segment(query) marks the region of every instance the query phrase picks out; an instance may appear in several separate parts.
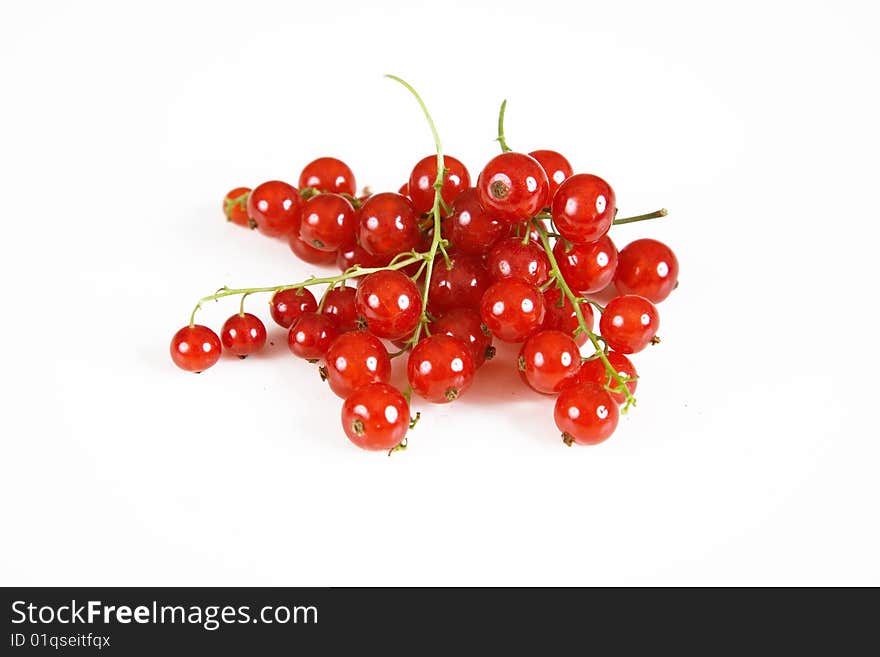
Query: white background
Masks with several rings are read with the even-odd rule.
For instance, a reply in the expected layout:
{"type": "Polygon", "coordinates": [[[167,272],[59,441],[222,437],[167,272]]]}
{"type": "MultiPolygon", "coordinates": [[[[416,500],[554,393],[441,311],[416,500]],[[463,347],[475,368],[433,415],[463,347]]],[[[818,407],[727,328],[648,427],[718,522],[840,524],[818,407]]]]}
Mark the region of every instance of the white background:
{"type": "MultiPolygon", "coordinates": [[[[0,142],[2,308],[2,555],[2,584],[352,585],[439,584],[879,584],[877,397],[878,54],[876,9],[868,2],[613,3],[603,2],[338,2],[330,3],[2,3],[0,142]],[[242,361],[227,359],[199,377],[171,365],[167,345],[196,300],[223,285],[263,285],[297,281],[313,271],[279,243],[225,223],[219,208],[226,189],[277,177],[295,182],[303,163],[324,154],[349,161],[362,185],[395,190],[433,143],[417,105],[385,72],[402,75],[420,89],[437,122],[447,152],[466,160],[473,176],[494,152],[496,106],[509,97],[507,135],[514,149],[558,148],[581,170],[601,174],[615,187],[622,215],[669,207],[666,221],[615,228],[617,245],[649,235],[672,244],[681,261],[681,288],[660,306],[662,344],[639,356],[639,404],[608,442],[597,448],[564,448],[552,420],[552,401],[520,386],[508,351],[481,371],[474,389],[450,407],[419,404],[423,417],[407,452],[388,457],[355,449],[341,434],[338,400],[308,365],[289,356],[278,328],[269,354],[242,361]]],[[[234,300],[207,308],[201,319],[219,329],[234,300]]],[[[262,299],[250,306],[267,319],[262,299]]]]}

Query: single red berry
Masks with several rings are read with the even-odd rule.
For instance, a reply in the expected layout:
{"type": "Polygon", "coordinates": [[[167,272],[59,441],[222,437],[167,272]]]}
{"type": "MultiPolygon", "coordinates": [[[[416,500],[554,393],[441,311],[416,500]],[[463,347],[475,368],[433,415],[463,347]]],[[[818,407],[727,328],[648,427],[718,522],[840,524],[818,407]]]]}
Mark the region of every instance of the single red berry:
{"type": "Polygon", "coordinates": [[[632,295],[624,295],[613,298],[606,306],[600,320],[600,333],[612,349],[625,354],[635,353],[640,351],[653,341],[659,326],[659,315],[655,306],[648,300],[643,297],[632,295]]]}
{"type": "Polygon", "coordinates": [[[554,247],[553,252],[561,273],[571,289],[582,294],[589,294],[597,292],[605,288],[612,281],[618,262],[618,252],[612,240],[608,235],[604,235],[596,241],[584,244],[568,244],[571,248],[567,250],[565,242],[559,239],[554,247]]]}
{"type": "Polygon", "coordinates": [[[393,340],[412,334],[421,319],[421,297],[415,284],[407,275],[395,270],[382,270],[366,276],[358,287],[355,302],[358,316],[364,320],[369,331],[378,337],[393,340]]]}
{"type": "Polygon", "coordinates": [[[542,330],[530,336],[522,346],[518,359],[518,369],[524,382],[537,392],[545,394],[557,393],[576,376],[581,364],[581,358],[578,346],[570,335],[554,330],[542,330]]]}
{"type": "Polygon", "coordinates": [[[372,383],[353,392],[344,402],[342,408],[342,426],[348,438],[356,445],[364,449],[388,451],[400,444],[406,435],[410,422],[409,407],[406,399],[402,393],[392,386],[385,383],[372,383]]]}
{"type": "Polygon", "coordinates": [[[223,207],[224,213],[228,221],[241,226],[254,228],[256,225],[252,224],[247,212],[247,200],[250,194],[251,189],[247,187],[238,187],[228,192],[224,198],[223,207]]]}
{"type": "Polygon", "coordinates": [[[346,198],[337,194],[328,193],[315,196],[305,202],[301,215],[300,236],[304,241],[319,251],[334,252],[343,245],[354,241],[357,224],[354,208],[346,198]]]}
{"type": "Polygon", "coordinates": [[[357,290],[353,287],[343,285],[327,292],[324,301],[321,312],[332,319],[341,333],[358,329],[358,314],[355,302],[357,290]]]}
{"type": "Polygon", "coordinates": [[[548,203],[552,202],[553,196],[560,185],[567,179],[573,175],[573,168],[566,158],[558,152],[550,150],[538,150],[528,153],[540,163],[547,175],[549,184],[549,188],[548,203]]]}
{"type": "Polygon", "coordinates": [[[483,322],[478,311],[471,308],[454,308],[430,324],[431,335],[446,335],[460,340],[469,347],[476,368],[480,367],[487,359],[491,359],[495,354],[495,349],[492,345],[492,335],[488,328],[483,322]]]}
{"type": "Polygon", "coordinates": [[[417,215],[410,200],[406,197],[399,194],[386,192],[372,195],[358,211],[358,241],[365,250],[374,255],[392,255],[411,250],[419,244],[421,236],[418,226],[417,215]]]}
{"type": "Polygon", "coordinates": [[[449,240],[458,252],[471,255],[483,255],[504,235],[507,224],[489,215],[480,203],[476,188],[470,188],[461,192],[454,202],[452,214],[446,222],[449,240]]]}
{"type": "MultiPolygon", "coordinates": [[[[543,292],[545,309],[545,319],[542,328],[558,330],[570,336],[574,336],[575,332],[580,326],[580,322],[574,307],[566,296],[558,288],[554,287],[543,292]]],[[[581,301],[579,306],[587,328],[592,331],[594,324],[594,312],[589,302],[581,301]]],[[[578,346],[585,344],[588,339],[587,333],[579,332],[574,339],[578,346]]]]}
{"type": "Polygon", "coordinates": [[[535,286],[517,279],[505,279],[491,285],[482,297],[480,309],[481,318],[493,335],[506,342],[521,342],[538,329],[544,320],[545,310],[542,292],[535,286]]]}
{"type": "Polygon", "coordinates": [[[533,241],[523,244],[521,238],[512,237],[503,239],[495,244],[488,254],[487,265],[490,275],[494,281],[510,278],[516,278],[535,285],[541,286],[549,280],[551,267],[548,258],[541,245],[533,241]]]}
{"type": "MultiPolygon", "coordinates": [[[[603,387],[608,385],[614,389],[618,384],[610,376],[601,358],[594,358],[583,363],[576,377],[577,383],[593,383],[603,387]]],[[[637,372],[631,361],[624,355],[613,350],[607,352],[606,356],[614,369],[620,376],[635,379],[625,384],[631,395],[635,393],[637,385],[637,372]]],[[[617,404],[622,404],[626,398],[624,392],[612,392],[611,396],[617,404]]]]}
{"type": "Polygon", "coordinates": [[[259,351],[265,346],[267,335],[265,324],[256,316],[249,313],[236,314],[227,319],[222,328],[221,339],[223,346],[226,350],[242,358],[259,351]]]}
{"type": "Polygon", "coordinates": [[[270,312],[274,321],[283,328],[289,328],[296,319],[305,312],[317,312],[317,302],[311,291],[305,288],[293,289],[293,288],[274,293],[270,301],[270,312]]]}
{"type": "MultiPolygon", "coordinates": [[[[434,203],[435,191],[433,186],[437,177],[437,155],[430,155],[419,161],[413,168],[408,183],[408,194],[412,201],[417,213],[423,214],[431,211],[434,203]]],[[[461,191],[470,187],[470,176],[464,164],[459,160],[451,156],[444,155],[444,168],[447,172],[444,177],[441,192],[441,198],[450,207],[461,191]]]]}
{"type": "Polygon", "coordinates": [[[436,403],[446,403],[456,399],[471,386],[474,377],[475,365],[469,347],[459,339],[444,335],[433,335],[420,341],[413,349],[408,358],[407,367],[408,380],[414,392],[429,401],[436,403]]]}
{"type": "Polygon", "coordinates": [[[558,428],[563,432],[563,439],[566,444],[578,443],[584,445],[594,445],[602,442],[608,438],[616,428],[619,417],[619,410],[608,392],[598,385],[591,383],[582,383],[565,387],[557,399],[554,408],[554,418],[558,428]]]}
{"type": "Polygon", "coordinates": [[[369,253],[355,242],[352,242],[340,247],[336,256],[336,262],[341,271],[345,272],[353,266],[357,264],[364,268],[382,267],[387,265],[391,258],[387,256],[376,256],[369,253]]]}
{"type": "Polygon", "coordinates": [[[570,242],[583,243],[594,242],[607,233],[611,226],[616,212],[616,200],[613,190],[607,182],[597,176],[589,174],[575,174],[561,184],[552,200],[552,215],[554,224],[561,235],[570,242]]]}
{"type": "Polygon", "coordinates": [[[330,157],[321,157],[307,164],[301,172],[298,183],[300,188],[310,187],[324,192],[343,193],[354,196],[356,192],[356,185],[354,176],[350,168],[343,161],[330,157]]]}
{"type": "Polygon", "coordinates": [[[181,329],[174,335],[170,345],[170,352],[173,362],[182,369],[192,372],[200,372],[212,366],[219,360],[222,348],[220,339],[214,331],[203,325],[188,325],[181,329]]]}
{"type": "Polygon", "coordinates": [[[521,153],[507,152],[496,156],[485,166],[478,177],[477,188],[482,206],[494,216],[511,224],[529,220],[541,211],[548,203],[549,184],[546,173],[536,159],[521,153]]]}
{"type": "Polygon", "coordinates": [[[304,312],[296,319],[290,327],[288,334],[288,347],[293,354],[307,360],[315,361],[324,357],[330,345],[339,334],[339,328],[330,316],[315,312],[304,312]]]}
{"type": "Polygon", "coordinates": [[[291,234],[288,238],[288,242],[291,250],[296,256],[305,262],[317,265],[333,265],[336,261],[336,253],[319,250],[307,243],[297,234],[291,234]]]}
{"type": "Polygon", "coordinates": [[[483,294],[492,282],[482,260],[477,256],[455,255],[449,258],[451,267],[447,268],[445,260],[441,257],[437,257],[434,262],[428,292],[428,310],[435,315],[440,315],[454,308],[478,308],[483,294]]]}
{"type": "Polygon", "coordinates": [[[400,186],[398,193],[399,194],[403,196],[409,197],[409,186],[408,181],[400,186]]]}
{"type": "Polygon", "coordinates": [[[629,244],[620,252],[617,270],[614,277],[614,282],[620,294],[635,294],[646,298],[653,303],[658,303],[666,299],[676,286],[679,270],[678,260],[672,250],[661,242],[651,239],[639,239],[629,244]]]}
{"type": "Polygon", "coordinates": [[[349,331],[340,335],[330,344],[326,356],[326,377],[333,392],[344,399],[350,396],[355,390],[372,383],[379,382],[388,383],[391,373],[391,362],[387,351],[379,339],[366,331],[349,331]]]}
{"type": "Polygon", "coordinates": [[[282,181],[267,181],[254,188],[247,201],[247,213],[261,232],[270,237],[286,237],[299,231],[300,215],[303,202],[298,190],[294,187],[282,181]]]}

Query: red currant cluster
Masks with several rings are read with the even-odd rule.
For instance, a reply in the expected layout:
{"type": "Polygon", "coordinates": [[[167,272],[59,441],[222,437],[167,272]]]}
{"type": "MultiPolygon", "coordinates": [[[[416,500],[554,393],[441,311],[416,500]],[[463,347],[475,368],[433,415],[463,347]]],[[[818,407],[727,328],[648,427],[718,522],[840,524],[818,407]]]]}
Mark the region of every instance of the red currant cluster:
{"type": "Polygon", "coordinates": [[[677,285],[678,262],[670,248],[650,238],[633,241],[619,252],[608,234],[612,225],[665,216],[665,210],[618,220],[615,192],[600,176],[574,173],[567,159],[555,151],[511,152],[503,134],[504,103],[500,111],[498,140],[503,152],[486,163],[473,185],[464,163],[443,153],[434,125],[421,99],[408,84],[394,77],[415,95],[431,126],[438,152],[417,162],[400,191],[356,196],[355,177],[344,162],[327,156],[309,163],[300,174],[298,188],[278,180],[228,192],[223,208],[229,221],[287,240],[293,252],[308,263],[338,265],[343,274],[274,287],[223,289],[199,301],[188,324],[174,335],[171,357],[184,370],[199,372],[217,363],[222,349],[243,358],[264,348],[268,333],[261,319],[244,311],[244,300],[253,293],[271,293],[271,318],[287,330],[290,352],[316,364],[333,392],[343,399],[342,424],[348,439],[364,449],[393,450],[406,445],[406,432],[416,424],[410,413],[411,393],[434,403],[451,403],[471,387],[477,368],[494,355],[493,338],[522,345],[516,365],[523,381],[537,392],[557,396],[554,417],[566,443],[595,444],[607,439],[617,426],[620,405],[633,405],[638,373],[627,356],[657,342],[659,317],[655,304],[665,299],[677,285]],[[193,319],[202,302],[240,294],[240,311],[226,321],[219,336],[193,319]],[[407,354],[407,392],[389,386],[393,358],[407,354]],[[325,284],[320,300],[307,288],[325,284]],[[594,333],[594,309],[600,313],[598,333],[594,333]],[[604,307],[595,299],[608,298],[610,289],[614,296],[604,307]],[[592,353],[581,353],[589,341],[592,353]]]}

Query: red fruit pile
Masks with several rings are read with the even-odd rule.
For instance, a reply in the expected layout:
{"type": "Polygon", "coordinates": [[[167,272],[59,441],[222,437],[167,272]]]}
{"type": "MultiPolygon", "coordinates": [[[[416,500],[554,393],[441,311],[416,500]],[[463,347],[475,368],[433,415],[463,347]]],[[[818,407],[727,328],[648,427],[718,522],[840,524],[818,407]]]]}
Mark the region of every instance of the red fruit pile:
{"type": "Polygon", "coordinates": [[[295,187],[279,180],[230,191],[223,200],[227,220],[285,240],[300,258],[314,264],[337,264],[343,274],[266,288],[223,289],[199,301],[189,323],[171,341],[171,357],[180,368],[198,373],[218,362],[222,349],[242,358],[263,349],[268,335],[261,319],[244,311],[244,297],[261,292],[271,293],[271,318],[288,331],[288,346],[294,355],[319,365],[322,377],[343,401],[343,431],[354,444],[369,450],[393,450],[406,445],[406,433],[415,423],[410,410],[411,393],[436,404],[455,401],[474,384],[476,370],[496,354],[492,339],[522,344],[515,365],[524,383],[539,393],[556,396],[554,418],[566,444],[595,444],[606,440],[616,428],[621,406],[633,405],[638,373],[627,356],[658,342],[659,315],[656,307],[677,285],[678,261],[669,247],[652,239],[638,239],[618,251],[608,232],[612,226],[666,215],[665,211],[617,220],[617,198],[610,184],[596,175],[574,172],[567,159],[555,151],[511,152],[500,129],[499,140],[504,151],[484,165],[472,186],[468,168],[454,157],[439,154],[418,159],[401,191],[357,195],[352,169],[336,158],[322,157],[305,166],[295,187]],[[195,324],[194,317],[202,302],[232,295],[242,296],[241,310],[226,321],[219,337],[209,328],[195,324]],[[407,393],[389,385],[394,357],[406,356],[407,393]],[[324,284],[320,299],[307,288],[324,284]],[[600,314],[598,333],[594,333],[594,311],[600,314]],[[612,298],[604,307],[594,299],[612,298]]]}

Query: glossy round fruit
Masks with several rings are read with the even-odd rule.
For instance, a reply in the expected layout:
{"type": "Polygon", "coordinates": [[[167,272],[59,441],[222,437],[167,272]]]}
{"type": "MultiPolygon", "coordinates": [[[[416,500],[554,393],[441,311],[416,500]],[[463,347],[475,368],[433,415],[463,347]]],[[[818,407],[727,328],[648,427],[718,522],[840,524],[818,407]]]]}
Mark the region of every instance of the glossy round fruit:
{"type": "Polygon", "coordinates": [[[554,418],[558,428],[563,432],[563,440],[569,445],[576,443],[584,445],[593,445],[603,442],[612,434],[618,424],[619,412],[617,405],[606,390],[594,383],[582,383],[565,387],[557,399],[554,408],[554,418]]]}
{"type": "Polygon", "coordinates": [[[318,251],[334,252],[343,245],[354,242],[357,225],[355,210],[347,199],[337,194],[328,193],[315,196],[306,201],[303,207],[300,228],[300,238],[318,251]]]}
{"type": "Polygon", "coordinates": [[[391,340],[402,338],[413,333],[421,317],[421,297],[415,283],[407,276],[399,271],[391,270],[383,270],[365,276],[357,290],[355,303],[358,316],[364,320],[369,331],[379,337],[391,340]]]}
{"type": "MultiPolygon", "coordinates": [[[[542,328],[558,330],[572,337],[580,325],[574,307],[566,296],[556,287],[544,291],[545,319],[542,328]]],[[[592,306],[587,302],[581,302],[579,306],[587,328],[592,331],[594,324],[594,312],[592,306]]],[[[578,346],[584,345],[589,338],[584,332],[579,332],[574,339],[578,346]]]]}
{"type": "Polygon", "coordinates": [[[484,167],[478,178],[477,188],[481,205],[494,216],[509,223],[516,223],[529,220],[541,211],[548,203],[549,184],[546,173],[536,159],[522,153],[508,152],[496,156],[484,167]]]}
{"type": "Polygon", "coordinates": [[[387,256],[376,256],[369,253],[354,241],[339,248],[336,257],[336,263],[340,270],[344,272],[356,264],[364,268],[382,267],[387,265],[391,258],[387,256]]]}
{"type": "Polygon", "coordinates": [[[214,331],[203,325],[187,326],[182,328],[173,336],[170,346],[170,352],[173,362],[182,369],[192,372],[200,372],[212,366],[219,360],[222,348],[220,339],[214,331]]]}
{"type": "Polygon", "coordinates": [[[368,252],[374,255],[393,255],[413,249],[419,244],[421,237],[417,221],[417,215],[410,199],[399,194],[386,192],[372,195],[358,211],[358,242],[368,252]]]}
{"type": "Polygon", "coordinates": [[[357,290],[353,287],[342,285],[327,292],[321,312],[332,319],[341,333],[358,329],[358,314],[355,302],[357,290]]]}
{"type": "MultiPolygon", "coordinates": [[[[408,194],[412,201],[417,213],[424,214],[432,211],[435,194],[434,185],[437,175],[437,155],[430,155],[419,161],[412,170],[407,188],[408,194]]],[[[444,167],[448,172],[444,177],[441,196],[446,205],[450,207],[461,192],[470,187],[470,176],[464,164],[458,159],[444,154],[444,167]]]]}
{"type": "Polygon", "coordinates": [[[372,383],[361,388],[351,394],[344,402],[342,408],[342,426],[348,438],[356,445],[364,449],[388,451],[400,444],[406,436],[410,420],[409,409],[406,398],[399,390],[385,383],[372,383]]]}
{"type": "Polygon", "coordinates": [[[336,253],[318,250],[300,238],[298,234],[292,234],[288,236],[288,241],[291,251],[298,257],[305,262],[312,264],[325,266],[334,264],[336,260],[336,253]]]}
{"type": "Polygon", "coordinates": [[[433,315],[440,315],[454,308],[478,308],[483,295],[491,283],[487,270],[478,256],[455,255],[450,258],[451,268],[447,268],[445,261],[442,256],[438,256],[434,263],[429,286],[428,309],[433,315]]]}
{"type": "Polygon", "coordinates": [[[612,281],[618,262],[618,252],[612,240],[608,235],[604,235],[595,242],[583,244],[571,244],[571,249],[567,251],[565,243],[560,239],[554,247],[553,252],[561,273],[571,289],[582,294],[591,294],[604,289],[612,281]]]}
{"type": "Polygon", "coordinates": [[[429,401],[436,403],[446,403],[456,399],[471,386],[474,377],[475,365],[469,347],[459,339],[444,335],[433,335],[420,341],[413,349],[409,356],[407,364],[407,374],[410,385],[415,393],[429,401]]]}
{"type": "Polygon", "coordinates": [[[614,282],[620,294],[635,294],[646,298],[653,303],[658,303],[666,299],[676,286],[679,272],[678,260],[672,250],[663,243],[652,239],[639,239],[629,244],[620,252],[617,270],[614,277],[614,282]]]}
{"type": "Polygon", "coordinates": [[[589,174],[575,174],[562,183],[553,198],[551,206],[553,221],[559,233],[570,242],[583,243],[594,242],[607,233],[611,226],[616,212],[616,200],[613,190],[607,182],[597,176],[589,174]]]}
{"type": "Polygon", "coordinates": [[[388,383],[391,373],[391,362],[387,351],[379,339],[366,331],[349,331],[340,335],[330,344],[326,356],[326,372],[327,380],[333,392],[344,399],[349,397],[355,390],[372,383],[379,382],[388,383]]]}
{"type": "Polygon", "coordinates": [[[305,312],[317,312],[317,302],[312,292],[306,288],[284,290],[274,293],[270,301],[270,312],[274,321],[283,328],[289,328],[296,319],[305,312]]]}
{"type": "Polygon", "coordinates": [[[321,157],[307,164],[299,176],[299,188],[314,188],[324,192],[343,193],[354,196],[356,192],[356,185],[354,176],[350,168],[343,161],[330,157],[321,157]]]}
{"type": "Polygon", "coordinates": [[[430,324],[431,335],[446,335],[460,340],[469,347],[476,368],[480,367],[486,360],[494,357],[495,349],[492,345],[492,337],[491,333],[482,320],[478,311],[471,308],[454,308],[430,324]]]}
{"type": "Polygon", "coordinates": [[[224,349],[231,353],[243,358],[259,351],[264,347],[267,339],[267,333],[264,323],[256,316],[249,313],[239,314],[237,313],[226,320],[221,330],[221,339],[224,349]]]}
{"type": "Polygon", "coordinates": [[[548,178],[549,188],[548,203],[551,202],[554,195],[559,186],[567,179],[573,175],[573,170],[571,165],[565,157],[556,151],[548,150],[537,150],[529,153],[529,155],[538,161],[546,173],[548,178]]]}
{"type": "Polygon", "coordinates": [[[545,313],[543,295],[537,287],[517,279],[506,279],[495,283],[484,293],[480,307],[481,318],[493,335],[506,342],[521,342],[538,329],[544,320],[545,313]]]}
{"type": "MultiPolygon", "coordinates": [[[[575,379],[580,383],[592,383],[602,386],[608,385],[613,388],[620,384],[611,379],[605,366],[600,358],[584,361],[575,379]]],[[[631,361],[624,355],[612,350],[605,355],[614,369],[619,375],[636,379],[637,372],[631,361]]],[[[623,392],[614,392],[610,395],[618,405],[624,403],[626,397],[623,392]]],[[[631,395],[635,393],[637,385],[637,379],[625,384],[631,395]]]]}
{"type": "Polygon", "coordinates": [[[600,320],[600,333],[612,349],[625,354],[635,353],[640,351],[653,341],[659,326],[659,315],[655,306],[648,300],[643,297],[632,295],[624,295],[613,298],[606,306],[600,320]]]}
{"type": "Polygon", "coordinates": [[[254,188],[247,201],[247,213],[261,232],[270,237],[287,237],[298,232],[301,209],[303,204],[299,191],[294,187],[282,181],[268,181],[254,188]]]}
{"type": "Polygon", "coordinates": [[[247,187],[239,187],[229,191],[224,198],[223,207],[224,214],[228,221],[241,226],[254,228],[247,213],[247,197],[250,193],[251,189],[247,187]]]}
{"type": "Polygon", "coordinates": [[[296,319],[291,326],[288,333],[288,347],[294,355],[307,360],[314,361],[324,358],[331,344],[339,334],[339,328],[330,316],[315,312],[305,312],[296,319]]]}
{"type": "Polygon", "coordinates": [[[581,364],[581,358],[578,347],[572,337],[560,331],[552,330],[544,330],[531,335],[522,346],[518,359],[518,369],[522,380],[535,391],[545,394],[556,394],[576,375],[581,364]]]}
{"type": "Polygon", "coordinates": [[[493,246],[488,255],[487,266],[490,275],[494,281],[510,278],[515,278],[540,287],[549,280],[551,270],[549,260],[541,245],[533,241],[523,244],[521,238],[511,237],[500,240],[493,246]]]}
{"type": "Polygon", "coordinates": [[[447,221],[444,230],[449,241],[459,253],[473,255],[485,255],[492,246],[496,242],[505,234],[508,224],[493,217],[484,209],[480,203],[476,188],[469,188],[460,193],[454,202],[452,214],[447,221]]]}

